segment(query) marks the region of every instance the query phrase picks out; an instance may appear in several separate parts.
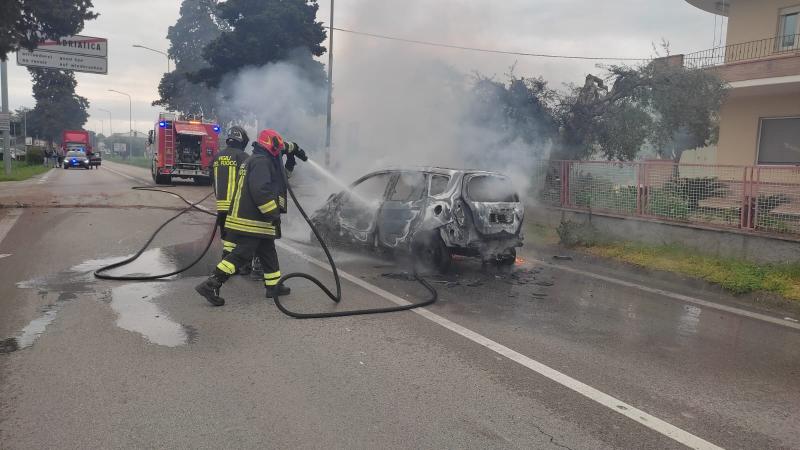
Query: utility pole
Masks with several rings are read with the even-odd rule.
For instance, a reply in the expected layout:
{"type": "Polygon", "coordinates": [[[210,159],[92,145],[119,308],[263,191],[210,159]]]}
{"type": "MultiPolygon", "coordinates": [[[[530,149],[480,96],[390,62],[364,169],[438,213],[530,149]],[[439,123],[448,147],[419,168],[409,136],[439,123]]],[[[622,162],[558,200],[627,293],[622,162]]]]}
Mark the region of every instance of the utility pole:
{"type": "MultiPolygon", "coordinates": [[[[7,61],[0,61],[0,96],[2,96],[2,114],[7,116],[9,112],[8,85],[8,74],[7,61]]],[[[3,153],[4,171],[6,176],[10,176],[12,167],[10,147],[10,134],[8,130],[4,129],[2,131],[3,145],[3,153]]]]}
{"type": "Polygon", "coordinates": [[[334,0],[330,0],[331,4],[330,15],[329,42],[328,75],[327,111],[326,124],[326,146],[325,163],[326,167],[330,167],[331,141],[332,109],[333,70],[334,31],[334,0]]]}

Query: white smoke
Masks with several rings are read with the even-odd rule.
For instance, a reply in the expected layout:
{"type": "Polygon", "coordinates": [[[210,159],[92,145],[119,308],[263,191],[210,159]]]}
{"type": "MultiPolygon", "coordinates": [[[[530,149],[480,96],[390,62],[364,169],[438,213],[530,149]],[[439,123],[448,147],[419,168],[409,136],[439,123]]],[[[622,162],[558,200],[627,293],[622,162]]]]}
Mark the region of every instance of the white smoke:
{"type": "MultiPolygon", "coordinates": [[[[521,194],[527,189],[535,161],[548,157],[549,147],[546,142],[533,146],[508,138],[516,134],[500,123],[475,123],[467,119],[475,106],[470,95],[474,76],[435,56],[437,52],[426,48],[377,41],[360,41],[359,46],[337,53],[334,76],[333,130],[330,154],[331,171],[347,183],[372,171],[389,167],[434,165],[443,167],[496,170],[511,176],[521,194]]],[[[325,114],[326,86],[310,82],[293,62],[283,62],[245,70],[226,82],[229,107],[258,112],[258,129],[273,128],[310,151],[317,162],[324,163],[325,114]]],[[[379,12],[373,8],[366,12],[374,18],[379,12]]],[[[317,197],[325,198],[330,192],[321,193],[317,197]]]]}

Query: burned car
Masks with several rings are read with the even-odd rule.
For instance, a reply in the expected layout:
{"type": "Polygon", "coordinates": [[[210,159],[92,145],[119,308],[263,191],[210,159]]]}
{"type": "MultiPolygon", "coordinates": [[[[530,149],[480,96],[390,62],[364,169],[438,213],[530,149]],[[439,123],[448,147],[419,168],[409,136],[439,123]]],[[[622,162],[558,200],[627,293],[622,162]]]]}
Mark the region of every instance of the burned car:
{"type": "Polygon", "coordinates": [[[349,189],[330,196],[327,202],[313,214],[312,220],[326,239],[335,243],[357,244],[378,249],[388,249],[410,253],[417,259],[444,272],[449,266],[452,255],[480,257],[483,263],[513,264],[516,258],[516,248],[522,246],[522,228],[524,209],[510,179],[502,174],[484,171],[435,168],[385,170],[366,175],[352,184],[349,189]]]}

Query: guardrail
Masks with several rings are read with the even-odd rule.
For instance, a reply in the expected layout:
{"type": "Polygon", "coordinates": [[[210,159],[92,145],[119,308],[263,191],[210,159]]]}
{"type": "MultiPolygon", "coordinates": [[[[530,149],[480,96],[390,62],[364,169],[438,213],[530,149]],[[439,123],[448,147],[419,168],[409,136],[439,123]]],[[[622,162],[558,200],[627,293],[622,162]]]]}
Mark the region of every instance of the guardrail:
{"type": "Polygon", "coordinates": [[[683,59],[685,68],[700,69],[738,62],[761,59],[800,52],[800,34],[779,36],[753,41],[727,45],[684,55],[683,59]]]}
{"type": "Polygon", "coordinates": [[[651,218],[676,223],[697,224],[724,229],[729,228],[800,236],[800,166],[748,166],[681,164],[666,161],[648,162],[574,161],[542,161],[536,167],[533,188],[540,201],[551,206],[624,216],[651,218]]]}

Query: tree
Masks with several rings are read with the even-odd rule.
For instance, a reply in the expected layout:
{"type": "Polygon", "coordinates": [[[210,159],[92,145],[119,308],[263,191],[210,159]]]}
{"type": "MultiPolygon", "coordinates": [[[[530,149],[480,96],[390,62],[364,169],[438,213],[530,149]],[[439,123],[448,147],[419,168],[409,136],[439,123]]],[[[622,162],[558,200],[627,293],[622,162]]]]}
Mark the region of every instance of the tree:
{"type": "Polygon", "coordinates": [[[583,86],[574,87],[562,97],[556,114],[560,125],[562,145],[555,156],[561,158],[586,158],[600,155],[608,159],[633,160],[646,142],[655,146],[661,155],[679,159],[682,149],[697,147],[714,141],[717,115],[726,92],[726,84],[712,72],[688,69],[669,65],[656,60],[638,68],[622,66],[609,66],[607,80],[589,74],[583,86]],[[683,137],[678,151],[664,152],[665,147],[678,141],[678,136],[683,137]],[[611,89],[607,86],[606,81],[611,81],[611,89]]]}
{"type": "Polygon", "coordinates": [[[28,135],[38,136],[52,142],[60,139],[60,132],[65,129],[81,129],[86,122],[88,115],[89,100],[75,93],[76,82],[73,71],[67,71],[48,69],[29,68],[33,81],[33,95],[36,102],[35,108],[28,115],[28,135]]]}
{"type": "Polygon", "coordinates": [[[326,33],[321,22],[316,21],[316,14],[319,6],[315,0],[228,0],[219,4],[217,17],[221,20],[224,31],[203,49],[203,57],[210,65],[188,75],[190,81],[203,83],[212,87],[218,87],[226,75],[236,73],[247,67],[260,67],[270,63],[287,60],[293,57],[294,62],[305,71],[312,80],[324,81],[325,77],[322,64],[315,61],[312,57],[323,55],[326,50],[321,44],[326,38],[326,33]],[[298,57],[298,50],[302,50],[303,56],[298,57]]]}
{"type": "Polygon", "coordinates": [[[542,78],[518,78],[511,73],[506,83],[478,75],[472,88],[472,99],[469,117],[472,124],[496,130],[502,141],[497,145],[506,145],[518,140],[528,145],[535,145],[544,143],[557,136],[557,126],[554,117],[553,104],[557,95],[542,78]]]}
{"type": "Polygon", "coordinates": [[[92,0],[3,0],[0,17],[0,60],[6,60],[7,54],[22,48],[33,50],[41,38],[53,39],[78,33],[84,26],[84,22],[95,18],[99,15],[91,12],[92,0]]]}
{"type": "Polygon", "coordinates": [[[167,34],[170,43],[169,54],[176,62],[176,71],[163,75],[159,85],[160,99],[153,102],[153,106],[162,106],[171,111],[178,111],[189,114],[198,114],[208,116],[215,116],[216,112],[214,107],[217,94],[215,90],[203,85],[189,81],[186,75],[191,72],[209,67],[202,54],[205,46],[219,36],[220,29],[215,19],[217,5],[215,0],[184,0],[180,9],[180,16],[175,25],[170,27],[167,34]]]}

